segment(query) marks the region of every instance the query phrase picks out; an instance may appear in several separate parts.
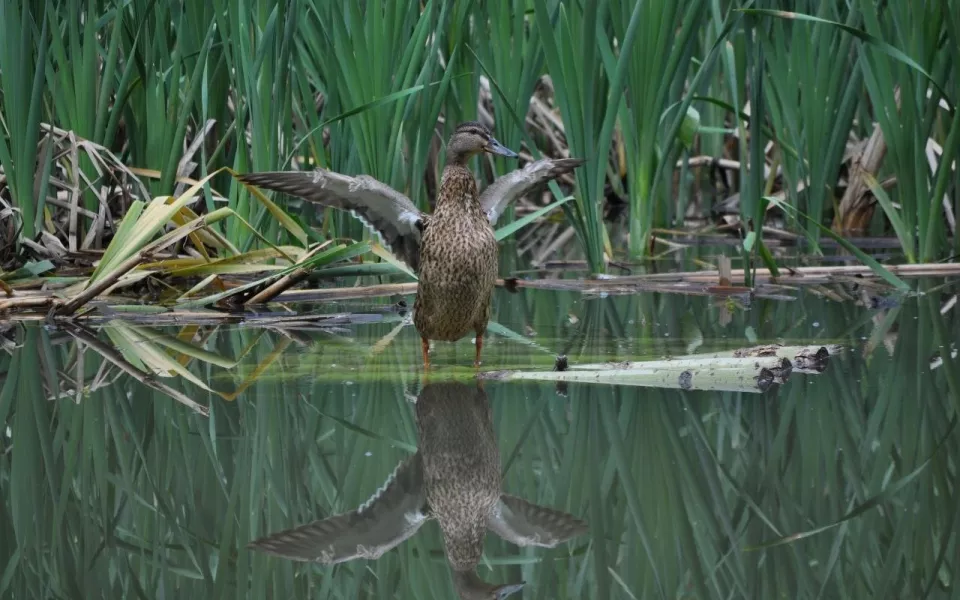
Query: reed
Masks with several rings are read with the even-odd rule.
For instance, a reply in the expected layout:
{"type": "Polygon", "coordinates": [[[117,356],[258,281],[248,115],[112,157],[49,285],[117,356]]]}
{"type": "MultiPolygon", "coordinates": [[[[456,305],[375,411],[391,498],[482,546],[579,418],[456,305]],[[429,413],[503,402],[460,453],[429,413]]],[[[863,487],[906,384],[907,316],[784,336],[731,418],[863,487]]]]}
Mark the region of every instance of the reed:
{"type": "MultiPolygon", "coordinates": [[[[320,166],[352,174],[367,173],[408,193],[424,208],[431,203],[443,161],[443,139],[456,121],[479,118],[490,122],[504,142],[535,158],[544,153],[581,155],[589,162],[576,172],[574,200],[563,206],[565,220],[540,246],[557,255],[584,259],[592,273],[604,273],[609,262],[649,257],[655,228],[700,227],[719,206],[730,215],[729,227],[743,239],[739,253],[747,274],[758,261],[774,271],[778,262],[803,262],[770,251],[765,230],[771,225],[805,237],[815,255],[825,226],[838,235],[895,235],[907,263],[948,258],[956,249],[956,150],[960,127],[955,115],[960,0],[924,4],[915,10],[904,4],[702,0],[586,3],[555,0],[417,3],[250,0],[232,3],[70,1],[5,4],[0,22],[0,198],[14,210],[0,210],[4,246],[49,234],[71,249],[104,249],[132,203],[150,198],[130,194],[117,174],[83,153],[75,161],[48,140],[54,127],[107,150],[144,177],[149,196],[179,196],[185,188],[224,167],[239,171],[320,166]]],[[[244,221],[274,245],[317,243],[341,236],[365,242],[366,232],[346,215],[280,200],[286,220],[222,172],[206,183],[191,208],[199,215],[227,207],[240,217],[211,225],[242,253],[265,247],[244,221]],[[307,237],[298,239],[289,224],[294,222],[307,237]]],[[[484,180],[513,166],[501,159],[476,165],[484,180]]],[[[524,209],[542,208],[551,198],[530,198],[524,209]]]]}

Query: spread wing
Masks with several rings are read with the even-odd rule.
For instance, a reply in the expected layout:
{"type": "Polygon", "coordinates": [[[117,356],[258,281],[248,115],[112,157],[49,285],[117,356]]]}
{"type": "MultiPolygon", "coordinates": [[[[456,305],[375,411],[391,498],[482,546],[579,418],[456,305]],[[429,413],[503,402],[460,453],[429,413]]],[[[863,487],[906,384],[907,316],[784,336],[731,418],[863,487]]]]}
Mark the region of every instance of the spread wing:
{"type": "Polygon", "coordinates": [[[535,545],[545,547],[553,547],[587,531],[588,527],[585,522],[565,512],[533,504],[514,496],[503,494],[499,502],[488,520],[488,527],[500,537],[519,546],[535,545]]]}
{"type": "Polygon", "coordinates": [[[568,158],[566,159],[542,159],[528,164],[524,167],[499,177],[484,190],[480,196],[480,202],[491,223],[495,224],[508,205],[521,196],[531,192],[537,188],[585,163],[584,159],[568,158]]]}
{"type": "Polygon", "coordinates": [[[249,543],[247,547],[288,559],[335,564],[358,558],[375,559],[413,535],[428,517],[423,481],[422,463],[418,454],[400,464],[383,487],[366,503],[356,510],[270,535],[249,543]]]}
{"type": "Polygon", "coordinates": [[[252,173],[239,176],[240,181],[256,186],[293,195],[323,205],[349,211],[380,237],[381,241],[401,260],[408,264],[414,272],[418,272],[420,239],[424,216],[415,206],[409,198],[375,179],[365,175],[354,177],[320,169],[313,171],[268,172],[252,173]]]}

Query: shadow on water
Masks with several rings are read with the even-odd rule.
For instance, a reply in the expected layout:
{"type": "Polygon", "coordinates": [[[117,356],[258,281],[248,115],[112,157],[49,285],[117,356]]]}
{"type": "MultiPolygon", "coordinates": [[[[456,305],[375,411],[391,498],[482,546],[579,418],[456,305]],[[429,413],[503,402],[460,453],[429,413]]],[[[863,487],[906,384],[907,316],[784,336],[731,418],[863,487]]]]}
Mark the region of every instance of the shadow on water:
{"type": "Polygon", "coordinates": [[[575,293],[526,290],[499,296],[484,369],[551,370],[557,353],[567,355],[572,365],[723,351],[770,342],[843,346],[820,375],[797,374],[759,394],[568,383],[562,395],[551,382],[486,381],[481,391],[473,377],[471,340],[435,348],[436,371],[423,386],[416,334],[389,305],[323,306],[323,311],[364,312],[362,319],[252,327],[211,324],[162,327],[115,321],[95,330],[0,324],[0,597],[177,598],[456,598],[458,583],[527,582],[513,597],[586,598],[953,597],[957,581],[960,439],[955,431],[960,395],[954,342],[959,336],[953,289],[923,284],[924,295],[874,309],[836,300],[837,290],[801,290],[795,302],[757,301],[747,310],[728,302],[653,294],[587,299],[575,293]],[[307,565],[246,548],[253,539],[261,549],[321,562],[307,565]],[[543,548],[520,544],[538,537],[543,548]]]}

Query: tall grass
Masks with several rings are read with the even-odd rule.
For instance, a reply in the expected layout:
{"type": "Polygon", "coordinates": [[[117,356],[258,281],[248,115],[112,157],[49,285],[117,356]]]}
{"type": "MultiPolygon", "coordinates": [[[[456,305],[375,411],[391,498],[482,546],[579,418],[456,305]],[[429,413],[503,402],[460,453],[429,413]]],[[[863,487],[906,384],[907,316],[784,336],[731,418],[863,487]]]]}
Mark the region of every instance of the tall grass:
{"type": "Polygon", "coordinates": [[[2,45],[0,52],[0,80],[3,102],[0,106],[0,162],[13,204],[20,210],[20,223],[23,237],[32,238],[37,230],[37,221],[44,205],[44,196],[35,199],[33,191],[36,174],[45,170],[36,163],[40,157],[37,146],[44,98],[44,70],[46,62],[48,27],[44,14],[35,15],[28,6],[21,6],[15,3],[4,3],[0,8],[0,38],[2,45]]]}
{"type": "MultiPolygon", "coordinates": [[[[711,0],[588,3],[557,0],[416,3],[243,0],[239,3],[111,2],[5,3],[0,20],[0,160],[2,193],[13,201],[23,237],[33,239],[41,228],[63,236],[64,225],[45,199],[60,190],[81,206],[79,234],[93,226],[88,214],[124,212],[128,199],[106,200],[94,187],[110,177],[82,156],[76,173],[66,173],[41,139],[41,123],[50,123],[111,149],[129,166],[145,169],[154,195],[177,195],[182,187],[224,166],[243,171],[318,165],[349,173],[368,173],[404,191],[426,209],[442,162],[442,139],[457,121],[478,118],[478,101],[493,115],[497,135],[511,148],[523,144],[537,157],[536,136],[522,128],[538,77],[550,75],[567,150],[589,162],[576,172],[576,200],[563,207],[590,270],[602,273],[608,261],[649,256],[653,229],[681,225],[689,211],[708,217],[713,190],[695,193],[707,180],[707,167],[675,167],[697,152],[738,161],[740,227],[745,260],[774,261],[763,243],[764,222],[775,216],[819,253],[820,225],[833,225],[840,235],[896,235],[909,262],[948,257],[957,239],[943,215],[957,210],[954,164],[960,131],[953,106],[958,80],[960,0],[924,3],[917,10],[907,3],[711,0]],[[886,152],[871,173],[862,174],[851,161],[877,125],[886,152]],[[620,224],[605,220],[607,199],[624,198],[630,211],[620,224]],[[762,198],[776,193],[794,209],[782,217],[762,198]],[[702,118],[687,120],[682,152],[676,137],[691,105],[702,118]],[[842,203],[843,185],[864,189],[842,203]],[[67,191],[52,184],[52,179],[76,182],[67,191]],[[490,80],[489,97],[479,89],[482,76],[490,80]]],[[[276,244],[294,240],[269,209],[223,174],[206,186],[200,205],[209,213],[224,203],[276,244]]],[[[367,235],[348,217],[328,210],[313,238],[367,235]]],[[[243,252],[260,243],[235,220],[217,226],[243,252]]],[[[291,204],[294,217],[307,226],[314,215],[291,204]]],[[[492,175],[511,169],[512,163],[496,158],[492,175]]]]}
{"type": "MultiPolygon", "coordinates": [[[[537,27],[529,27],[525,9],[528,3],[520,0],[504,1],[483,3],[486,10],[478,14],[476,33],[470,52],[476,52],[482,69],[488,74],[493,88],[491,92],[497,139],[508,148],[519,149],[526,136],[525,119],[537,81],[544,68],[544,52],[537,27]]],[[[501,175],[516,168],[515,160],[496,157],[493,159],[495,175],[501,175]]],[[[505,214],[505,219],[510,219],[512,214],[505,214]]],[[[512,213],[512,205],[508,210],[512,213]]]]}
{"type": "MultiPolygon", "coordinates": [[[[665,125],[674,121],[678,114],[668,112],[684,94],[686,84],[691,76],[691,64],[698,41],[697,30],[704,25],[705,1],[692,0],[685,2],[661,2],[639,3],[624,1],[613,3],[613,34],[616,39],[625,39],[632,12],[637,11],[643,29],[639,32],[635,50],[629,54],[631,60],[625,61],[626,71],[624,84],[625,100],[619,120],[624,143],[626,160],[624,177],[630,200],[629,251],[631,257],[644,256],[654,222],[670,223],[676,216],[671,206],[670,189],[663,180],[655,181],[658,162],[673,159],[671,140],[663,140],[666,134],[665,125]]],[[[625,48],[620,50],[621,57],[625,52],[625,48]]],[[[673,169],[661,172],[672,173],[673,169]]],[[[612,55],[606,60],[613,61],[612,55]]]]}
{"type": "MultiPolygon", "coordinates": [[[[758,31],[759,42],[764,46],[768,89],[766,100],[770,114],[771,128],[776,138],[800,152],[779,151],[777,156],[783,169],[788,188],[794,190],[793,197],[804,211],[812,215],[819,215],[832,205],[839,193],[836,188],[837,178],[857,107],[863,92],[863,76],[860,64],[852,50],[855,39],[838,28],[824,24],[793,23],[782,20],[772,20],[762,24],[758,31]],[[831,62],[836,68],[824,69],[815,65],[831,62]]],[[[827,19],[838,20],[842,19],[835,4],[821,3],[814,14],[827,19]]],[[[819,229],[798,221],[797,226],[814,242],[821,238],[819,229]]],[[[859,26],[857,11],[850,11],[846,16],[846,25],[859,26]]]]}

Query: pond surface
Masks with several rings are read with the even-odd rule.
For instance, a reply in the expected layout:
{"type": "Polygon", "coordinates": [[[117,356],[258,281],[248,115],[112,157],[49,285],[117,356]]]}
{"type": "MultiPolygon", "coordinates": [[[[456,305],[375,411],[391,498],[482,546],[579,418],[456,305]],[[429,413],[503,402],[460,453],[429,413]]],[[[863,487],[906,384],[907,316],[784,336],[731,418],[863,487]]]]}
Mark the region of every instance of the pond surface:
{"type": "Polygon", "coordinates": [[[607,385],[473,380],[471,339],[434,346],[430,379],[422,379],[417,333],[389,299],[309,307],[314,313],[356,313],[339,321],[277,324],[269,328],[219,324],[164,326],[116,323],[86,330],[7,323],[0,339],[0,416],[6,427],[0,443],[0,597],[22,598],[457,598],[439,521],[412,522],[424,498],[490,507],[489,469],[502,472],[502,492],[530,510],[508,535],[576,534],[580,518],[587,530],[552,547],[518,546],[489,531],[475,574],[488,583],[526,582],[515,598],[954,598],[958,561],[958,374],[952,357],[931,363],[959,334],[953,287],[927,280],[917,285],[927,293],[882,310],[863,306],[860,289],[848,286],[797,289],[794,301],[755,300],[749,308],[715,298],[651,294],[596,299],[568,292],[498,290],[482,369],[551,369],[558,353],[572,363],[650,359],[773,343],[843,346],[822,374],[795,374],[763,393],[695,391],[607,385]],[[332,566],[290,561],[245,547],[256,538],[356,509],[379,492],[400,463],[405,465],[352,529],[313,531],[328,544],[385,552],[379,560],[356,559],[332,566]],[[408,540],[398,542],[396,532],[418,526],[408,540]],[[169,376],[144,376],[150,368],[169,376]]]}

